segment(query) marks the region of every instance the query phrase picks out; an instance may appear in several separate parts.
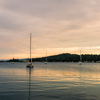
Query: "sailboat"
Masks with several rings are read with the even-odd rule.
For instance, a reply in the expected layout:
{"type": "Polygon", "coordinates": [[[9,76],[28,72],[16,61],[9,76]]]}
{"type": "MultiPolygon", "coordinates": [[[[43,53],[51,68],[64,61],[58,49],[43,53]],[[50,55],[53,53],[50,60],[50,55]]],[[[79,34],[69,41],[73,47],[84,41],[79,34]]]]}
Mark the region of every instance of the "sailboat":
{"type": "Polygon", "coordinates": [[[14,64],[14,57],[11,63],[14,64]]]}
{"type": "Polygon", "coordinates": [[[14,62],[10,62],[13,64],[14,64],[14,62]]]}
{"type": "Polygon", "coordinates": [[[27,63],[26,67],[30,67],[30,68],[34,67],[33,63],[32,62],[31,49],[31,32],[30,35],[30,62],[28,62],[28,65],[27,63]]]}
{"type": "Polygon", "coordinates": [[[47,64],[47,50],[46,53],[46,59],[45,64],[47,64]]]}
{"type": "Polygon", "coordinates": [[[80,60],[79,65],[82,65],[82,61],[81,52],[80,50],[80,60]]]}

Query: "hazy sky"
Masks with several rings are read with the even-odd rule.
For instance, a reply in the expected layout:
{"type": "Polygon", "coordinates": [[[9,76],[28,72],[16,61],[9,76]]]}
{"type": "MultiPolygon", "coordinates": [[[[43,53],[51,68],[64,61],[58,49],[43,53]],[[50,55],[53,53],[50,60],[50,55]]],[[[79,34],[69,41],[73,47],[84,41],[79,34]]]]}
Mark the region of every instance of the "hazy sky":
{"type": "Polygon", "coordinates": [[[0,59],[4,59],[21,58],[25,58],[29,57],[29,38],[31,32],[32,34],[32,57],[38,57],[45,56],[46,54],[46,49],[47,51],[47,55],[51,55],[63,53],[75,53],[80,54],[80,49],[83,54],[100,54],[100,0],[0,0],[0,59]]]}

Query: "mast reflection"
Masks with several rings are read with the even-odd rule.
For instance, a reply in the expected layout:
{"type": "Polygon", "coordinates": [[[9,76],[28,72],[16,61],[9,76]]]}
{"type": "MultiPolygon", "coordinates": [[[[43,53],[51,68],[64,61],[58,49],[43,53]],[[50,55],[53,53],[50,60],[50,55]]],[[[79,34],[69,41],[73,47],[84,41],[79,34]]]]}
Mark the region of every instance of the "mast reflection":
{"type": "Polygon", "coordinates": [[[32,99],[31,98],[31,70],[34,68],[28,68],[29,70],[29,95],[28,100],[32,99]]]}

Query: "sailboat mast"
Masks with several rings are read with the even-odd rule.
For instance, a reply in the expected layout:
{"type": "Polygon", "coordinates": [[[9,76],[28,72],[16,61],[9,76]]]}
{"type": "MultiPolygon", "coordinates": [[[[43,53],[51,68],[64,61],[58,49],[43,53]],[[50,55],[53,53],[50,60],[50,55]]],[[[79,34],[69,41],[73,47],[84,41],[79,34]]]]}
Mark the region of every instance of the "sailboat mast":
{"type": "Polygon", "coordinates": [[[81,49],[80,52],[80,63],[82,61],[81,54],[81,49]]]}
{"type": "Polygon", "coordinates": [[[47,61],[47,49],[46,51],[46,63],[47,61]]]}
{"type": "Polygon", "coordinates": [[[32,62],[31,51],[31,32],[30,34],[30,58],[32,64],[32,62]]]}

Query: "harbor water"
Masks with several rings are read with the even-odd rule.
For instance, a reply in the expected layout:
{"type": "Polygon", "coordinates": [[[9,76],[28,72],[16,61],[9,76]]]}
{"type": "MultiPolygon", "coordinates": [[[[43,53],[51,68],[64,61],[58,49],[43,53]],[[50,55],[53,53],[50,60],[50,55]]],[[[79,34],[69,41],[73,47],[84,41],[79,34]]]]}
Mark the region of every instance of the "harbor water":
{"type": "Polygon", "coordinates": [[[0,100],[100,100],[100,63],[83,63],[82,65],[78,65],[78,63],[59,62],[49,62],[46,64],[43,63],[45,62],[34,62],[34,68],[26,68],[26,63],[24,62],[16,62],[13,64],[10,63],[12,62],[1,62],[0,65],[0,100]]]}

